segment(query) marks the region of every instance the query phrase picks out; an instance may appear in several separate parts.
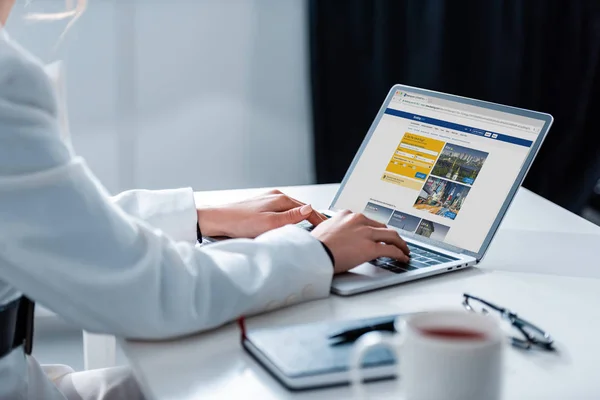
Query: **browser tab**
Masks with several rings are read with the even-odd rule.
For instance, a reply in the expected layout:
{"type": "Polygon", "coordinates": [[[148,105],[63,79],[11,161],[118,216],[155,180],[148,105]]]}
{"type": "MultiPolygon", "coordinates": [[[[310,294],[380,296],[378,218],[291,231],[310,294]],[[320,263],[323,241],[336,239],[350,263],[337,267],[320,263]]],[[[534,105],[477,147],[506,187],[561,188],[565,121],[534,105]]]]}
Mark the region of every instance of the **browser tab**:
{"type": "Polygon", "coordinates": [[[409,99],[420,102],[425,103],[429,102],[429,98],[424,96],[412,93],[403,92],[403,97],[407,99],[409,99]]]}

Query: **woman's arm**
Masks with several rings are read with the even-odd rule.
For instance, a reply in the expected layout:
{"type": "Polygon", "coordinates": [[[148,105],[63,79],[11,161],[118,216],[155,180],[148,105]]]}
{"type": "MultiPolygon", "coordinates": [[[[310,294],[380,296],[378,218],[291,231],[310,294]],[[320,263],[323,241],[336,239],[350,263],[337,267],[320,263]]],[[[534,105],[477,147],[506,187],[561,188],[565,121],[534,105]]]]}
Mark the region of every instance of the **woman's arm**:
{"type": "Polygon", "coordinates": [[[137,338],[163,338],[181,335],[217,326],[242,314],[251,314],[328,295],[332,274],[332,265],[320,243],[309,234],[295,227],[287,227],[267,233],[254,240],[234,240],[202,248],[186,242],[178,242],[140,219],[130,216],[114,203],[81,158],[74,157],[60,141],[52,88],[39,64],[14,46],[0,40],[0,153],[0,255],[0,278],[84,329],[137,338]]]}
{"type": "Polygon", "coordinates": [[[197,242],[197,231],[196,226],[198,219],[193,190],[189,188],[161,190],[129,190],[111,198],[111,200],[129,215],[145,221],[150,225],[160,230],[175,240],[193,243],[197,242]]]}
{"type": "Polygon", "coordinates": [[[128,214],[141,219],[175,239],[195,243],[197,236],[196,223],[206,236],[227,236],[231,238],[254,238],[268,231],[307,220],[315,226],[319,225],[327,218],[315,211],[310,206],[283,194],[277,189],[239,202],[216,206],[202,206],[196,210],[193,192],[189,189],[182,189],[152,191],[144,190],[134,190],[123,193],[111,199],[128,214]]]}

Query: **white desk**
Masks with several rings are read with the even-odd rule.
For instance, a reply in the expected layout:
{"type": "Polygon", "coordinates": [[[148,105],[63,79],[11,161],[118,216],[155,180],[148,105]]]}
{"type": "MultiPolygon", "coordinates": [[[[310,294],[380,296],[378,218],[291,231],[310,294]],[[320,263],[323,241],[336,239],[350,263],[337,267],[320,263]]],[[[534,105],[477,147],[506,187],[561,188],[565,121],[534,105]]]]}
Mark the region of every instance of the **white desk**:
{"type": "MultiPolygon", "coordinates": [[[[248,321],[248,328],[381,315],[435,308],[459,308],[463,291],[468,291],[513,309],[553,334],[561,351],[555,354],[523,353],[507,348],[505,399],[600,399],[600,375],[597,371],[600,352],[600,291],[600,274],[594,244],[600,244],[600,228],[550,203],[526,190],[520,190],[486,258],[480,267],[453,273],[348,298],[332,296],[327,299],[300,305],[253,318],[248,321]],[[566,253],[578,254],[572,263],[566,253]]],[[[348,387],[296,393],[287,391],[242,350],[236,327],[229,325],[220,329],[177,341],[156,343],[122,342],[122,346],[147,396],[151,399],[206,399],[210,398],[277,399],[285,398],[312,399],[350,398],[351,394],[348,387]]],[[[327,208],[337,185],[287,188],[286,192],[319,208],[327,208]]],[[[203,193],[196,195],[200,203],[221,203],[247,197],[265,189],[203,193]]],[[[369,393],[375,398],[397,398],[393,392],[396,382],[388,381],[369,385],[369,393]]]]}

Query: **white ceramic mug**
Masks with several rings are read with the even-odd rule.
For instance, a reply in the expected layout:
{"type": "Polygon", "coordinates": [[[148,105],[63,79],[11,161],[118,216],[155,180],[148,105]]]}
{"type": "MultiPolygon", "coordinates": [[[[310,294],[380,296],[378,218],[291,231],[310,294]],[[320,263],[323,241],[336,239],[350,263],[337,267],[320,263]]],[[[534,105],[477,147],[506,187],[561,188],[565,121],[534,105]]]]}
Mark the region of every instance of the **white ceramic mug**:
{"type": "Polygon", "coordinates": [[[408,400],[499,400],[501,395],[503,369],[502,365],[505,337],[495,319],[479,314],[456,311],[438,311],[411,315],[396,321],[396,334],[373,332],[362,336],[355,344],[351,357],[350,369],[352,383],[359,397],[365,397],[360,368],[365,354],[375,347],[383,346],[393,350],[398,361],[399,391],[408,400]]]}

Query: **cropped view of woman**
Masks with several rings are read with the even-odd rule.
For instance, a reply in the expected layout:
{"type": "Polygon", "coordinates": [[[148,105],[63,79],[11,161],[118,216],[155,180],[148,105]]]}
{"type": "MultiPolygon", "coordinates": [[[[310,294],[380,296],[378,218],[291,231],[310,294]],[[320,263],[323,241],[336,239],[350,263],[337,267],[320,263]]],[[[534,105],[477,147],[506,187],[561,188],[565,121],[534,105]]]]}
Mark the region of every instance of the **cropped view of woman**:
{"type": "MultiPolygon", "coordinates": [[[[155,340],[181,336],[217,327],[238,317],[266,311],[269,303],[281,307],[328,296],[332,277],[366,261],[382,256],[407,260],[408,248],[396,232],[359,214],[343,212],[328,220],[307,205],[276,191],[239,203],[216,207],[196,207],[192,189],[153,191],[134,190],[111,197],[75,150],[63,138],[55,89],[41,62],[12,40],[3,29],[15,0],[0,0],[0,330],[0,399],[138,399],[144,397],[127,368],[77,372],[65,366],[42,366],[29,354],[27,310],[31,310],[29,299],[44,305],[66,320],[88,331],[115,335],[120,337],[155,340]],[[236,239],[207,246],[197,246],[198,232],[206,236],[228,236],[236,239]],[[311,234],[292,225],[307,220],[318,226],[311,234]]],[[[86,6],[81,1],[63,14],[55,17],[75,18],[86,6]]]]}

